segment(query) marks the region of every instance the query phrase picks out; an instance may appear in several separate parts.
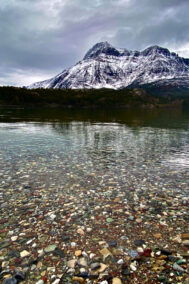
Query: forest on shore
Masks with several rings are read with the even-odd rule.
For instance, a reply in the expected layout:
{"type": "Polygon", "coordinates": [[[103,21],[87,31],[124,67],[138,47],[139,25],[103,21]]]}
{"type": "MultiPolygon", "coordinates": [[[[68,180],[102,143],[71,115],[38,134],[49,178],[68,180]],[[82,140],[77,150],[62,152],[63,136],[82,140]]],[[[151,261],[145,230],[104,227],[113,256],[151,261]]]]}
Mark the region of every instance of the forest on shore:
{"type": "Polygon", "coordinates": [[[140,107],[144,108],[165,107],[175,107],[180,106],[189,107],[189,94],[188,96],[180,94],[181,95],[174,95],[152,94],[145,90],[137,88],[131,89],[120,89],[122,90],[104,89],[75,90],[67,89],[30,89],[14,87],[0,87],[0,106],[10,105],[13,106],[18,106],[47,107],[45,106],[72,108],[76,107],[77,108],[96,108],[94,107],[103,108],[108,108],[112,107],[115,108],[140,107]]]}

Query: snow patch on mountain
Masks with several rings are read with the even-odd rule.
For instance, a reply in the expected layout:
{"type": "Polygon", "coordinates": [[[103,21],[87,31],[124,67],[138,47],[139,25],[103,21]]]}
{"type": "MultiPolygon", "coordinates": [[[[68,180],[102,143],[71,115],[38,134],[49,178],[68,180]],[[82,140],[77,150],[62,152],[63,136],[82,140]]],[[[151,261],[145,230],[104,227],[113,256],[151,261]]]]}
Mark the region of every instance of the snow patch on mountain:
{"type": "Polygon", "coordinates": [[[44,81],[35,83],[29,86],[30,89],[37,88],[87,89],[96,88],[94,89],[107,88],[118,89],[127,87],[131,85],[141,85],[163,80],[168,80],[176,78],[189,78],[189,60],[178,56],[177,54],[168,50],[168,49],[157,46],[152,46],[140,52],[138,51],[130,51],[126,49],[118,49],[114,47],[107,42],[102,42],[96,44],[87,52],[82,61],[80,61],[75,65],[52,78],[44,81]]]}

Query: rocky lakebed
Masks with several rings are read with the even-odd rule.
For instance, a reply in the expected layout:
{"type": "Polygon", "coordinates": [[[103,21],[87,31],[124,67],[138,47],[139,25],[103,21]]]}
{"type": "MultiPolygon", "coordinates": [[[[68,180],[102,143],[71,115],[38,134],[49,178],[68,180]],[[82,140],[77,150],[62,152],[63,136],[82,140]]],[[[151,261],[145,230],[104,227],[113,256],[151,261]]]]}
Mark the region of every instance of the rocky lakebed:
{"type": "Polygon", "coordinates": [[[189,170],[187,158],[188,129],[161,129],[149,127],[131,128],[115,123],[111,124],[71,123],[67,124],[19,123],[13,124],[1,124],[0,133],[0,236],[0,284],[26,284],[91,283],[111,284],[132,283],[141,284],[146,283],[151,284],[156,283],[189,284],[189,170]]]}

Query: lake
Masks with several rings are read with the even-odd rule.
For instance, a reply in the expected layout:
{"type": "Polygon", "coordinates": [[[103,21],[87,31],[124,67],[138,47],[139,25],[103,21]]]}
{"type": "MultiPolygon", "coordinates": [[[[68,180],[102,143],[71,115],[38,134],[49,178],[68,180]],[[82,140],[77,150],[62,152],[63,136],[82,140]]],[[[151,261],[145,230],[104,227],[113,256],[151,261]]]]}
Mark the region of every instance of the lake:
{"type": "MultiPolygon", "coordinates": [[[[180,250],[179,243],[172,241],[180,234],[185,232],[189,222],[188,209],[189,171],[189,111],[179,109],[143,110],[100,110],[96,109],[88,110],[42,109],[26,109],[0,108],[0,206],[1,210],[0,229],[0,244],[7,241],[9,245],[5,246],[5,255],[10,251],[9,242],[13,236],[17,240],[12,242],[12,249],[20,253],[24,249],[34,256],[39,250],[55,243],[59,248],[63,248],[69,259],[73,256],[75,248],[95,252],[103,248],[103,242],[117,241],[122,248],[127,241],[127,245],[120,257],[125,262],[124,256],[130,256],[128,249],[132,249],[133,240],[142,239],[151,246],[163,246],[169,249],[180,250]]],[[[45,276],[50,277],[54,274],[58,275],[64,272],[58,263],[56,271],[49,269],[45,276]]],[[[27,283],[35,283],[34,279],[39,279],[40,273],[34,269],[27,283]]],[[[157,273],[152,273],[149,283],[156,283],[157,273]]],[[[17,258],[12,256],[5,260],[16,266],[15,262],[17,258]]],[[[139,270],[138,275],[143,279],[144,270],[139,270]]],[[[117,267],[119,277],[127,277],[120,272],[117,267]]],[[[72,279],[73,270],[66,277],[72,279]]],[[[46,259],[45,267],[52,266],[46,259]]]]}

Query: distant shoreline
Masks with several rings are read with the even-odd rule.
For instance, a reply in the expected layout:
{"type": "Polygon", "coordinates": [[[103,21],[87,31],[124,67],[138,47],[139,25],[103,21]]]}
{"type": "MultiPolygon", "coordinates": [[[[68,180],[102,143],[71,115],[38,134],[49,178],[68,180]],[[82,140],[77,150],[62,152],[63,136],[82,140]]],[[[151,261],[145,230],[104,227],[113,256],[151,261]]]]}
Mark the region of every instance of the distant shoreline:
{"type": "Polygon", "coordinates": [[[11,87],[0,87],[0,107],[10,107],[14,108],[21,107],[30,107],[34,108],[41,107],[75,109],[73,108],[89,109],[104,108],[102,109],[109,108],[121,109],[136,108],[148,109],[159,108],[176,108],[181,107],[189,102],[189,95],[183,99],[182,96],[171,96],[155,95],[147,93],[145,90],[136,88],[132,89],[124,89],[120,90],[104,89],[75,90],[67,89],[30,89],[11,87]]]}

